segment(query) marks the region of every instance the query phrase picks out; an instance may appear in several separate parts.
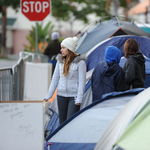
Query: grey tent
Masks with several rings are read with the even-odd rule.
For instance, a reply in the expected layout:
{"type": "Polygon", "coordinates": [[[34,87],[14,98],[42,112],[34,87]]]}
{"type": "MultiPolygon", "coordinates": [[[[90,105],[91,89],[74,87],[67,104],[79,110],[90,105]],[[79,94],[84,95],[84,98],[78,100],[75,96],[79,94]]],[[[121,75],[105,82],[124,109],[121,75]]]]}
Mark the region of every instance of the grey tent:
{"type": "Polygon", "coordinates": [[[113,36],[126,35],[127,35],[146,36],[150,38],[150,34],[147,32],[138,27],[134,22],[130,22],[119,20],[118,17],[114,17],[116,18],[110,19],[111,20],[95,23],[97,24],[83,32],[79,38],[78,45],[76,49],[76,53],[85,54],[93,47],[98,44],[98,43],[103,41],[113,36]]]}
{"type": "Polygon", "coordinates": [[[113,146],[124,132],[130,124],[141,111],[150,100],[150,94],[149,96],[150,91],[150,87],[144,90],[144,91],[140,93],[131,100],[119,113],[113,120],[105,131],[104,133],[97,144],[94,150],[111,150],[113,146]]]}
{"type": "MultiPolygon", "coordinates": [[[[133,89],[128,91],[122,92],[115,92],[107,94],[103,99],[98,100],[84,108],[75,114],[63,123],[51,134],[46,138],[46,142],[45,145],[46,145],[51,142],[50,149],[53,150],[59,149],[68,150],[93,150],[95,146],[103,134],[104,132],[111,122],[121,110],[125,107],[128,102],[136,96],[139,92],[143,91],[143,89],[133,89]]],[[[44,150],[48,150],[46,146],[44,150]]]]}

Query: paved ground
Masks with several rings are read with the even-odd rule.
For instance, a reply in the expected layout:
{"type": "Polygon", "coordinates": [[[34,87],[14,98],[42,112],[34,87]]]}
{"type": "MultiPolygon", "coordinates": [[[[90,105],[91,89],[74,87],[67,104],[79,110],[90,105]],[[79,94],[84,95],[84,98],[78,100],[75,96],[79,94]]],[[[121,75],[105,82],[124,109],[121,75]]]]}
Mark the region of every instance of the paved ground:
{"type": "Polygon", "coordinates": [[[3,68],[7,67],[11,67],[16,64],[19,59],[19,56],[13,55],[8,55],[8,58],[6,59],[1,59],[0,57],[0,69],[3,68]]]}

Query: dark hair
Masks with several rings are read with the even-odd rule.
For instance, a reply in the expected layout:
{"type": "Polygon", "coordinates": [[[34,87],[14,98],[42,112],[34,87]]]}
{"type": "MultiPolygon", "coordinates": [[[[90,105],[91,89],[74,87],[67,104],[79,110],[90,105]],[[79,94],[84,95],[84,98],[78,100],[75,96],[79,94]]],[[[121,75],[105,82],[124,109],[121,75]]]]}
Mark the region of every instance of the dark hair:
{"type": "Polygon", "coordinates": [[[129,39],[125,42],[124,47],[125,56],[126,58],[130,56],[131,55],[136,55],[139,51],[139,46],[136,40],[132,38],[129,39]]]}

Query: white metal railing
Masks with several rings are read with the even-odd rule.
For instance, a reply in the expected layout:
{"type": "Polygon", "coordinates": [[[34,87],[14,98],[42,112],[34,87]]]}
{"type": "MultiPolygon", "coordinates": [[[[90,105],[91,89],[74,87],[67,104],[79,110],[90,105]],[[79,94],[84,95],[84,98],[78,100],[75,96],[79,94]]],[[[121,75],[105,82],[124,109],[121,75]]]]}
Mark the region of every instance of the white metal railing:
{"type": "Polygon", "coordinates": [[[44,62],[48,62],[48,56],[41,54],[36,54],[25,52],[20,52],[19,57],[19,59],[15,65],[9,68],[10,67],[4,68],[0,68],[0,101],[2,101],[23,100],[24,85],[25,67],[25,63],[28,62],[39,62],[43,63],[44,62]]]}

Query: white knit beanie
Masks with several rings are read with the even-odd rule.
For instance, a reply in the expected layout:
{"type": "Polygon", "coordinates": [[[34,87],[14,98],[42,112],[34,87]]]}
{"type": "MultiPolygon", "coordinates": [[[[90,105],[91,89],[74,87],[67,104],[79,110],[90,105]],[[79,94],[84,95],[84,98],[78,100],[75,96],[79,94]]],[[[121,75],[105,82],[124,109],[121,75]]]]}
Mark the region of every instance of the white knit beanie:
{"type": "Polygon", "coordinates": [[[51,39],[54,40],[60,39],[59,38],[59,33],[57,32],[53,32],[51,35],[51,39]]]}
{"type": "Polygon", "coordinates": [[[76,37],[69,37],[65,39],[61,42],[61,46],[62,45],[68,49],[73,52],[75,52],[76,48],[76,47],[78,44],[78,38],[76,37]]]}

